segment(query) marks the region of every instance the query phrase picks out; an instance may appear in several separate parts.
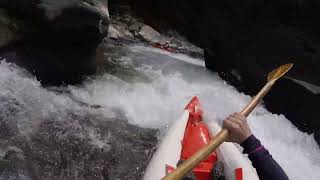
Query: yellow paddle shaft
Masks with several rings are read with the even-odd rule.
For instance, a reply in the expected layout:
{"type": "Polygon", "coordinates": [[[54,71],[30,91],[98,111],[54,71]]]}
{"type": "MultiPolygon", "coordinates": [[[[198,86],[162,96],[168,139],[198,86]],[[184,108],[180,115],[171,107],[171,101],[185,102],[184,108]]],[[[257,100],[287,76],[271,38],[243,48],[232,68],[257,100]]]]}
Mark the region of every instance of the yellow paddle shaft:
{"type": "MultiPolygon", "coordinates": [[[[218,147],[227,139],[229,135],[229,131],[226,129],[222,129],[215,137],[214,139],[209,142],[206,146],[201,149],[192,156],[189,158],[179,166],[173,172],[169,174],[161,180],[179,180],[181,179],[190,171],[206,158],[218,147]]],[[[271,88],[275,82],[274,80],[270,80],[261,90],[251,101],[241,112],[240,114],[244,116],[248,116],[259,103],[271,88]]]]}

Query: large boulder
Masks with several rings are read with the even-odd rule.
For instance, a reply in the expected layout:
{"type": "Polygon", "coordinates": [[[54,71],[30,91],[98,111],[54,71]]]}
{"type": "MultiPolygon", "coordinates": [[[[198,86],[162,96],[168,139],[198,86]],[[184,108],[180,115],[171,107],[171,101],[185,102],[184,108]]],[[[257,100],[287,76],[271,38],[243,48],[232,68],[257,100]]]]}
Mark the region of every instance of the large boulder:
{"type": "MultiPolygon", "coordinates": [[[[134,37],[129,28],[128,24],[123,22],[124,20],[124,18],[120,16],[116,16],[115,18],[111,18],[110,23],[108,34],[108,38],[115,39],[126,39],[130,40],[134,39],[134,37]]],[[[128,20],[128,23],[132,23],[132,19],[128,20]]]]}
{"type": "Polygon", "coordinates": [[[96,69],[96,63],[95,58],[96,52],[96,48],[108,31],[108,25],[109,23],[107,5],[102,3],[102,1],[92,0],[87,0],[84,2],[80,0],[61,0],[57,1],[43,0],[1,0],[0,6],[16,19],[23,22],[27,28],[20,29],[21,37],[19,41],[13,42],[0,49],[0,56],[4,58],[8,61],[13,62],[27,69],[31,72],[45,85],[68,83],[77,83],[81,81],[83,76],[94,73],[96,69]]]}
{"type": "Polygon", "coordinates": [[[141,27],[140,31],[138,33],[141,37],[144,40],[150,42],[152,42],[160,38],[160,33],[155,30],[152,27],[145,25],[142,27],[141,27]]]}
{"type": "Polygon", "coordinates": [[[320,111],[316,110],[319,105],[319,95],[302,84],[309,84],[314,87],[320,86],[320,42],[320,26],[318,22],[320,15],[320,1],[314,0],[305,1],[293,0],[272,0],[268,1],[258,0],[232,1],[202,0],[198,1],[186,0],[156,0],[152,1],[144,0],[137,0],[134,4],[137,13],[144,18],[147,23],[159,29],[169,27],[176,29],[187,37],[194,43],[205,49],[206,66],[210,69],[217,71],[230,82],[236,85],[240,90],[252,95],[256,93],[265,82],[267,73],[281,64],[291,62],[296,64],[285,79],[278,83],[265,100],[265,104],[272,112],[284,114],[289,119],[300,129],[309,133],[320,131],[320,111]],[[237,77],[232,73],[236,71],[237,77]]]}

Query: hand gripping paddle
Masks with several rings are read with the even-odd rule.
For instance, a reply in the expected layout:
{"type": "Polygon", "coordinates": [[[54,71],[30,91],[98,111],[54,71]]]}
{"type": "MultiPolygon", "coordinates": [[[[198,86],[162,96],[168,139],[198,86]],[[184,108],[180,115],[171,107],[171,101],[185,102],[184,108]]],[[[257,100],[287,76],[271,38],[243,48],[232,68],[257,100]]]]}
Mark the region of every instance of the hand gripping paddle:
{"type": "MultiPolygon", "coordinates": [[[[206,146],[201,149],[175,169],[174,171],[163,178],[162,180],[178,180],[182,179],[185,175],[195,167],[201,162],[227,139],[229,135],[229,131],[226,129],[222,129],[215,137],[214,139],[209,142],[206,146]]],[[[291,64],[286,64],[279,67],[268,74],[267,78],[267,82],[263,88],[260,91],[251,101],[241,112],[240,114],[247,117],[258,104],[271,88],[277,80],[283,76],[285,74],[292,68],[293,64],[289,63],[291,64]]]]}

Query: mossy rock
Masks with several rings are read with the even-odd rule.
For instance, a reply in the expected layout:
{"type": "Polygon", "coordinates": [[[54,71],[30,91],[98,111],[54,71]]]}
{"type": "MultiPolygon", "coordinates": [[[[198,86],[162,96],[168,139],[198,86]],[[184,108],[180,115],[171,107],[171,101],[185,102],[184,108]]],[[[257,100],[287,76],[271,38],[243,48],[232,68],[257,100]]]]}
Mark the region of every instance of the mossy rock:
{"type": "Polygon", "coordinates": [[[9,16],[5,10],[1,9],[0,10],[0,47],[2,47],[18,39],[19,26],[19,22],[15,19],[9,16]]]}
{"type": "Polygon", "coordinates": [[[14,169],[14,167],[11,161],[5,160],[0,160],[0,174],[5,171],[13,171],[14,169]]]}

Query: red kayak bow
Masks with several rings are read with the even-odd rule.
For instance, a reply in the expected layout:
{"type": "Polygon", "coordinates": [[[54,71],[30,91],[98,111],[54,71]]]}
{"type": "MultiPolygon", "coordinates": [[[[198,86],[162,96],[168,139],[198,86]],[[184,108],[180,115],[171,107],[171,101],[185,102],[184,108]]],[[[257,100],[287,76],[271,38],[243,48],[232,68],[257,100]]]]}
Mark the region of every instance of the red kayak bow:
{"type": "MultiPolygon", "coordinates": [[[[202,119],[202,110],[197,97],[194,97],[187,106],[186,108],[189,112],[189,117],[184,136],[182,143],[181,160],[186,160],[208,143],[211,139],[211,135],[210,135],[208,127],[202,119]]],[[[197,167],[192,170],[197,180],[206,180],[211,179],[210,174],[213,167],[217,160],[217,156],[214,151],[207,159],[200,163],[197,167]]]]}
{"type": "MultiPolygon", "coordinates": [[[[214,137],[210,135],[209,129],[207,125],[203,120],[202,116],[203,112],[197,97],[193,97],[193,98],[188,104],[185,109],[189,112],[189,116],[187,124],[185,129],[184,136],[181,142],[182,146],[180,160],[181,161],[187,160],[189,158],[195,153],[210,142],[214,137]]],[[[208,158],[203,161],[198,165],[192,171],[196,179],[194,180],[210,180],[212,179],[211,175],[213,167],[218,160],[216,152],[214,152],[208,156],[208,158]]],[[[235,172],[235,180],[242,180],[243,175],[242,168],[236,168],[234,174],[235,172]]],[[[174,168],[172,167],[167,165],[167,173],[173,172],[174,168]]]]}

